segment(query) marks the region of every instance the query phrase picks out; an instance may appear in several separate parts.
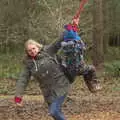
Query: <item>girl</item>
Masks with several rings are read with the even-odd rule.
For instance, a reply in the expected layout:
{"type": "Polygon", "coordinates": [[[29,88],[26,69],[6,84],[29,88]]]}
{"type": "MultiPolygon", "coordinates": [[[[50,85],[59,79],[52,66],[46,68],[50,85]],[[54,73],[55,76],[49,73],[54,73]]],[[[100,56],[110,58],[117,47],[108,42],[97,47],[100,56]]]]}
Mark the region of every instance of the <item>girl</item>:
{"type": "Polygon", "coordinates": [[[56,120],[65,120],[65,118],[62,112],[61,111],[61,106],[64,101],[67,94],[69,90],[70,85],[69,81],[61,70],[59,66],[53,58],[48,54],[42,50],[43,48],[43,46],[35,41],[33,40],[28,40],[25,44],[26,57],[24,63],[24,68],[22,72],[21,73],[16,85],[15,103],[18,105],[21,105],[23,94],[26,87],[30,78],[30,76],[34,76],[38,81],[44,97],[45,101],[47,102],[49,111],[51,116],[56,120]]]}

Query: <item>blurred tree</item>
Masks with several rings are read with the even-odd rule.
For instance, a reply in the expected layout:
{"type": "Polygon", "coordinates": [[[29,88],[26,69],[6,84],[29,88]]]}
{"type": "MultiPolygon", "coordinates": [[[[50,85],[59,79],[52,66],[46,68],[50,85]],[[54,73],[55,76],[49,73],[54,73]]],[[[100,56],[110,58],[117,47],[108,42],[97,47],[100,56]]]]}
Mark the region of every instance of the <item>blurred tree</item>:
{"type": "Polygon", "coordinates": [[[104,62],[104,58],[103,47],[103,0],[94,0],[93,3],[93,8],[94,6],[93,13],[93,27],[94,25],[93,32],[93,63],[95,66],[99,66],[100,64],[104,62]]]}
{"type": "Polygon", "coordinates": [[[28,15],[29,11],[29,10],[31,6],[31,4],[30,0],[19,0],[21,1],[17,0],[1,0],[0,5],[0,17],[1,15],[0,22],[0,44],[2,47],[0,48],[4,48],[4,50],[12,49],[13,48],[18,44],[20,45],[27,37],[28,39],[28,27],[29,13],[28,15]]]}

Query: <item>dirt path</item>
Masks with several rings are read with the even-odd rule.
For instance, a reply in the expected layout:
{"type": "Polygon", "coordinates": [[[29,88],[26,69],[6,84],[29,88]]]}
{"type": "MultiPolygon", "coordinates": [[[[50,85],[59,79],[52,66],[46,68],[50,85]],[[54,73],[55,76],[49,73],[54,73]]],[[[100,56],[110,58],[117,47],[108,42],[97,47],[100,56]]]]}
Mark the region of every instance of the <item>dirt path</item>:
{"type": "MultiPolygon", "coordinates": [[[[63,107],[63,110],[67,119],[68,120],[120,120],[120,98],[118,97],[105,96],[89,95],[90,96],[85,96],[81,98],[80,96],[71,96],[68,98],[67,98],[65,103],[63,107]],[[101,100],[100,98],[101,96],[101,100]]],[[[22,108],[16,108],[13,102],[13,96],[0,96],[0,120],[52,120],[52,119],[48,114],[48,112],[42,96],[25,96],[24,99],[24,107],[22,108]]]]}

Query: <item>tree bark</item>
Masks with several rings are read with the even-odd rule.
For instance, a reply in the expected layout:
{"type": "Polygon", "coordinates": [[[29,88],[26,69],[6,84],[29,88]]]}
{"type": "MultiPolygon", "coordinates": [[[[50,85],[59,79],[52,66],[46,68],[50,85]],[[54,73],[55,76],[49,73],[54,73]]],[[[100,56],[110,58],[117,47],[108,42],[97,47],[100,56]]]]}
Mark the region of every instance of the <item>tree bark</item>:
{"type": "Polygon", "coordinates": [[[93,64],[97,67],[103,63],[104,61],[103,45],[103,0],[94,0],[93,3],[93,9],[94,7],[93,12],[93,64]]]}

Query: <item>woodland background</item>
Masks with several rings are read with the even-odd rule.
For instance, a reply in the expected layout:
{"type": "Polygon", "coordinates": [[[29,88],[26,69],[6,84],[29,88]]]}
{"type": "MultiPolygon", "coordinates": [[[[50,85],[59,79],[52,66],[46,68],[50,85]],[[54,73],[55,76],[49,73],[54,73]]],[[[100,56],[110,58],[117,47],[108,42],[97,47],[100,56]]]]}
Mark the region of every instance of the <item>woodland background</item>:
{"type": "MultiPolygon", "coordinates": [[[[24,103],[24,107],[17,109],[14,104],[15,84],[19,76],[19,74],[22,68],[22,62],[24,55],[24,42],[30,38],[35,39],[35,40],[44,44],[49,44],[59,39],[60,36],[63,31],[63,26],[71,21],[76,12],[79,7],[80,0],[0,0],[0,120],[21,120],[25,119],[32,120],[51,120],[50,116],[46,114],[47,112],[40,95],[42,95],[37,82],[35,82],[32,78],[25,92],[24,103]]],[[[89,64],[94,64],[97,69],[97,74],[100,81],[103,87],[103,90],[95,94],[90,93],[85,84],[82,77],[77,77],[76,80],[72,86],[72,91],[68,94],[69,98],[67,99],[63,108],[66,117],[70,120],[119,120],[120,116],[120,0],[88,0],[88,3],[84,6],[84,10],[81,14],[79,26],[80,29],[79,33],[81,36],[82,40],[86,43],[87,49],[85,53],[85,61],[89,64]]]]}
{"type": "MultiPolygon", "coordinates": [[[[79,7],[80,0],[0,0],[0,78],[1,80],[0,93],[4,94],[10,92],[3,84],[2,80],[5,79],[17,80],[18,77],[21,70],[23,55],[24,57],[24,42],[30,38],[34,39],[44,44],[48,44],[55,41],[59,39],[60,36],[63,31],[63,26],[71,21],[76,12],[79,7]]],[[[81,14],[79,26],[80,30],[79,33],[89,49],[85,53],[85,58],[88,63],[92,63],[97,67],[101,77],[106,77],[104,78],[112,77],[118,78],[118,83],[120,79],[120,15],[120,0],[89,0],[87,4],[84,6],[84,10],[81,14]]]]}

